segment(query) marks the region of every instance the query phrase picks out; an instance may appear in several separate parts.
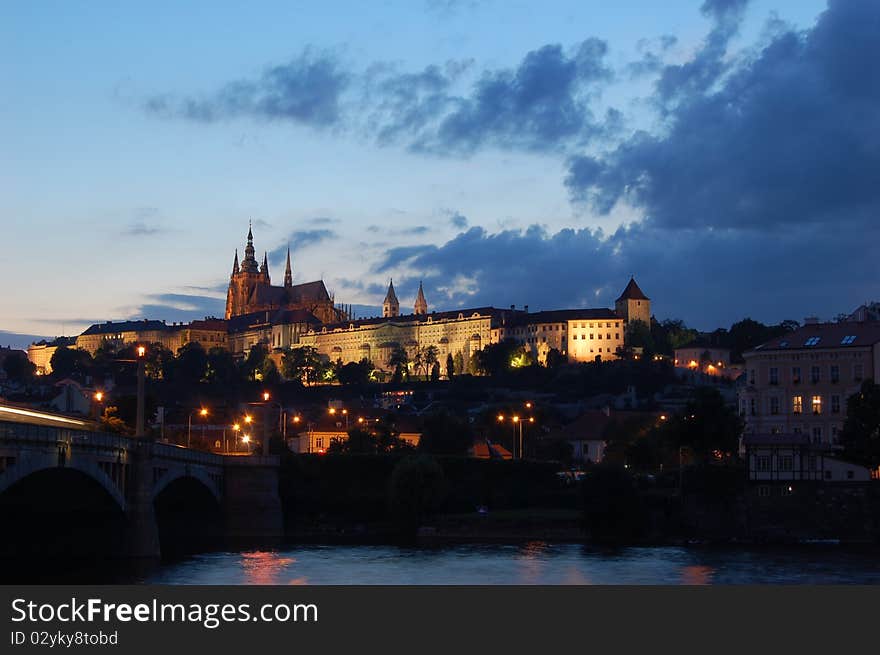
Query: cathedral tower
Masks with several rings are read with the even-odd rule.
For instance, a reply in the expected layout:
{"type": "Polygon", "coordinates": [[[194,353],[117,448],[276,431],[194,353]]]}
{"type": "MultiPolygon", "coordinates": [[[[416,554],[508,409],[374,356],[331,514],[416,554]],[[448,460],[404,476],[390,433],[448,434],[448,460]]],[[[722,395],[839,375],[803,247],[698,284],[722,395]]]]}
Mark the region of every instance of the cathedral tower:
{"type": "Polygon", "coordinates": [[[388,291],[383,302],[383,317],[397,317],[400,313],[400,306],[393,287],[393,280],[390,280],[388,291]]]}
{"type": "Polygon", "coordinates": [[[414,314],[419,315],[427,315],[427,303],[423,291],[422,282],[420,281],[417,297],[414,306],[414,314]]]}

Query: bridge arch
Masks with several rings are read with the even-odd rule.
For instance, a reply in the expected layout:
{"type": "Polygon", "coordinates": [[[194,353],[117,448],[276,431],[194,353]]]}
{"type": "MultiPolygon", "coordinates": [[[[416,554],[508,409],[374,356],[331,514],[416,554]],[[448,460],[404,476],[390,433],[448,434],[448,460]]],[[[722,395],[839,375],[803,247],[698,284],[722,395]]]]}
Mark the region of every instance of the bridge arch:
{"type": "Polygon", "coordinates": [[[165,471],[155,482],[153,487],[152,494],[154,501],[168,486],[176,481],[186,478],[191,478],[202,484],[218,503],[222,502],[222,494],[218,482],[213,479],[207,474],[205,470],[199,467],[180,466],[176,466],[165,471]]]}
{"type": "Polygon", "coordinates": [[[78,458],[74,458],[69,461],[65,461],[63,465],[58,464],[59,456],[55,454],[54,459],[45,457],[33,456],[17,458],[15,462],[0,474],[0,496],[8,489],[34,475],[42,472],[56,470],[72,470],[80,472],[102,487],[113,500],[121,511],[126,511],[126,500],[123,492],[110,476],[102,469],[97,460],[78,458]]]}

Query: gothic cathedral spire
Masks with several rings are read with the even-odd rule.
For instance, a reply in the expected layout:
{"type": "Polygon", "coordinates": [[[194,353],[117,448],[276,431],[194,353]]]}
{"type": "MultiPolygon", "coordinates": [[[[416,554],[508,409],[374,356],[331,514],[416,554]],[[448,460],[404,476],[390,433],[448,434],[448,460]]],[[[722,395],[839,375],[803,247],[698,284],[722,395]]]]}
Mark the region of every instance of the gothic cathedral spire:
{"type": "Polygon", "coordinates": [[[287,255],[286,266],[284,277],[284,287],[292,287],[292,270],[290,256],[290,249],[288,245],[287,255]]]}
{"type": "Polygon", "coordinates": [[[232,272],[232,275],[237,275],[239,272],[239,263],[237,249],[236,247],[234,261],[232,272]]]}
{"type": "Polygon", "coordinates": [[[269,273],[267,256],[267,252],[264,252],[264,259],[260,271],[268,283],[269,279],[270,281],[269,273]]]}

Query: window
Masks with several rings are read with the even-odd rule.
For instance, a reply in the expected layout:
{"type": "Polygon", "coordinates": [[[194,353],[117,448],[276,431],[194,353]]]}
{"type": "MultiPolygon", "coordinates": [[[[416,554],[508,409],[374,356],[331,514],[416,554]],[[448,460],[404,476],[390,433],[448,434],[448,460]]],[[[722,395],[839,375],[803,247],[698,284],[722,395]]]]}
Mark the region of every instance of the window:
{"type": "Polygon", "coordinates": [[[324,446],[324,441],[323,437],[316,437],[315,444],[316,448],[321,450],[324,446]]]}
{"type": "Polygon", "coordinates": [[[779,399],[776,397],[770,397],[770,414],[775,415],[779,414],[779,399]]]}
{"type": "Polygon", "coordinates": [[[840,345],[848,345],[852,344],[856,340],[856,336],[854,335],[846,335],[848,336],[844,336],[840,343],[842,344],[840,345]]]}
{"type": "Polygon", "coordinates": [[[801,414],[803,410],[803,397],[799,395],[794,395],[792,401],[792,410],[794,414],[801,414]]]}
{"type": "Polygon", "coordinates": [[[818,395],[813,395],[811,401],[811,405],[813,414],[818,415],[822,413],[822,397],[818,395]]]}
{"type": "Polygon", "coordinates": [[[770,487],[767,485],[760,485],[757,489],[757,495],[760,497],[770,497],[770,487]]]}
{"type": "Polygon", "coordinates": [[[863,377],[863,364],[855,364],[853,369],[854,373],[854,381],[861,381],[863,377]]]}
{"type": "Polygon", "coordinates": [[[813,346],[817,345],[820,341],[821,337],[815,336],[813,336],[808,338],[805,342],[804,346],[813,346]]]}
{"type": "Polygon", "coordinates": [[[835,383],[839,381],[839,365],[832,365],[830,368],[830,376],[831,382],[835,383]]]}
{"type": "Polygon", "coordinates": [[[817,444],[822,442],[822,427],[814,427],[812,431],[812,442],[817,444]]]}
{"type": "Polygon", "coordinates": [[[814,455],[810,455],[808,459],[808,467],[810,471],[814,471],[817,470],[817,457],[814,455]]]}
{"type": "Polygon", "coordinates": [[[750,400],[750,413],[753,417],[757,414],[756,409],[756,399],[752,398],[750,400]]]}
{"type": "Polygon", "coordinates": [[[619,333],[615,333],[615,337],[614,338],[618,340],[619,340],[620,336],[619,338],[619,333]]]}
{"type": "Polygon", "coordinates": [[[756,471],[770,471],[770,456],[756,456],[756,471]]]}
{"type": "Polygon", "coordinates": [[[793,471],[793,456],[789,455],[783,455],[778,458],[780,471],[793,471]]]}
{"type": "Polygon", "coordinates": [[[590,340],[593,340],[594,338],[594,334],[592,333],[591,332],[589,336],[590,340]]]}
{"type": "Polygon", "coordinates": [[[749,369],[749,384],[754,386],[755,382],[755,369],[749,369]]]}
{"type": "Polygon", "coordinates": [[[854,471],[850,469],[851,470],[847,470],[847,479],[851,479],[850,480],[854,479],[854,471]]]}
{"type": "Polygon", "coordinates": [[[602,335],[600,332],[597,336],[597,339],[601,340],[602,339],[602,335]]]}
{"type": "Polygon", "coordinates": [[[769,383],[772,385],[778,385],[779,381],[778,368],[772,366],[769,370],[769,383]]]}
{"type": "Polygon", "coordinates": [[[817,366],[811,366],[811,382],[814,384],[819,382],[820,378],[820,368],[817,366]]]}
{"type": "Polygon", "coordinates": [[[840,413],[840,395],[831,395],[831,413],[836,414],[840,413]]]}
{"type": "Polygon", "coordinates": [[[801,380],[801,371],[800,367],[792,367],[792,384],[799,384],[801,380]]]}

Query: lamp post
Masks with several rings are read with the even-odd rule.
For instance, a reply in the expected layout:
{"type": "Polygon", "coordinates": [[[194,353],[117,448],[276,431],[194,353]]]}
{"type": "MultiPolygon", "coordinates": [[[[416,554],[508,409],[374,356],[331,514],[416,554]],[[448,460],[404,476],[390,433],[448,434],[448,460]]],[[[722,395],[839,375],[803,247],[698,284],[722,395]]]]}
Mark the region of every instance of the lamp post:
{"type": "MultiPolygon", "coordinates": [[[[534,417],[525,418],[515,414],[510,419],[512,426],[512,457],[516,460],[517,448],[517,437],[518,443],[519,460],[523,458],[523,425],[525,422],[534,423],[534,417]]],[[[497,416],[498,423],[504,423],[505,417],[502,413],[497,416]]],[[[531,403],[526,403],[527,408],[531,408],[531,403]]]]}
{"type": "Polygon", "coordinates": [[[93,407],[94,405],[94,417],[96,421],[100,421],[102,413],[101,409],[104,398],[104,393],[99,390],[94,393],[93,398],[94,402],[93,407]]]}
{"type": "Polygon", "coordinates": [[[137,347],[137,402],[136,425],[136,438],[144,438],[145,398],[145,361],[146,347],[141,345],[137,347]]]}
{"type": "MultiPolygon", "coordinates": [[[[192,420],[193,414],[198,410],[192,410],[189,415],[188,420],[187,443],[187,448],[190,448],[191,444],[191,434],[192,420]]],[[[208,414],[208,410],[205,408],[200,408],[198,411],[201,417],[206,417],[208,414]]],[[[204,429],[203,431],[203,438],[204,436],[204,429]]]]}

